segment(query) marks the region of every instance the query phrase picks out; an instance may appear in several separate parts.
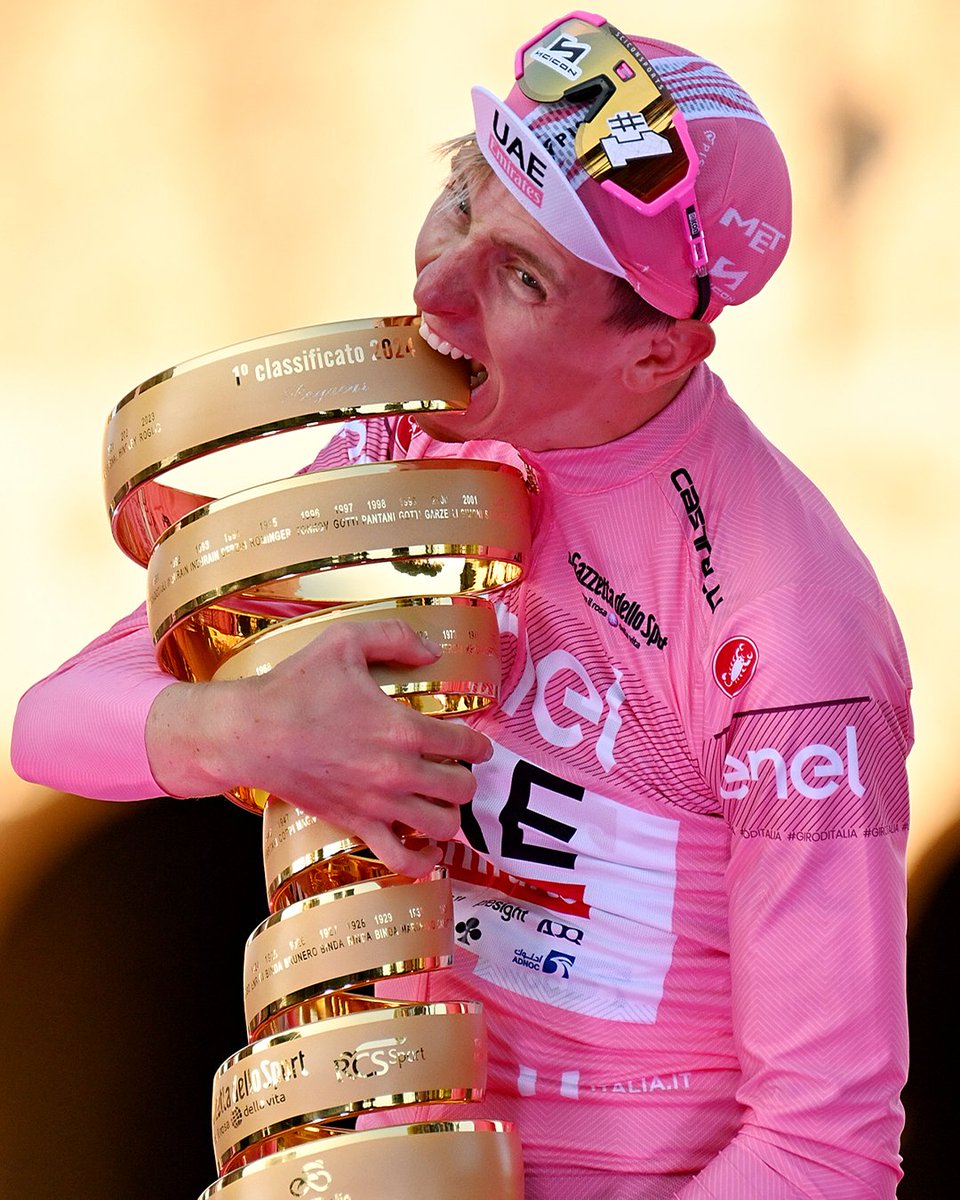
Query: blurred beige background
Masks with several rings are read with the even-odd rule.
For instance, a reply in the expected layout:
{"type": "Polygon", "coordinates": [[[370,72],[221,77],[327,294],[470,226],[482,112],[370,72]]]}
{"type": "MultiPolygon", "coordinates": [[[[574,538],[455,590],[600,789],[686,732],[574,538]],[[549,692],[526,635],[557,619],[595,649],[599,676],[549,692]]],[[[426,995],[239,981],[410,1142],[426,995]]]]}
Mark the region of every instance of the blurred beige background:
{"type": "MultiPolygon", "coordinates": [[[[413,237],[442,175],[430,147],[470,127],[469,83],[506,91],[515,46],[562,10],[557,3],[487,0],[471,8],[434,0],[336,5],[310,0],[84,0],[39,0],[31,5],[0,3],[4,34],[0,95],[0,274],[5,302],[1,330],[4,664],[0,714],[5,749],[18,694],[141,598],[143,577],[111,543],[99,490],[100,434],[106,413],[136,382],[177,361],[255,335],[317,322],[410,309],[413,237]]],[[[955,678],[955,593],[960,577],[951,486],[960,464],[952,367],[960,258],[953,214],[960,185],[953,80],[960,48],[960,14],[952,1],[696,0],[664,7],[614,0],[606,14],[618,25],[685,43],[716,59],[749,88],[780,135],[796,182],[795,242],[784,272],[756,302],[720,318],[716,365],[743,406],[827,493],[870,556],[902,621],[915,670],[918,741],[912,760],[915,865],[959,814],[960,768],[954,755],[960,718],[955,678]]],[[[5,756],[0,761],[0,921],[25,879],[97,806],[71,806],[15,779],[5,756]]]]}

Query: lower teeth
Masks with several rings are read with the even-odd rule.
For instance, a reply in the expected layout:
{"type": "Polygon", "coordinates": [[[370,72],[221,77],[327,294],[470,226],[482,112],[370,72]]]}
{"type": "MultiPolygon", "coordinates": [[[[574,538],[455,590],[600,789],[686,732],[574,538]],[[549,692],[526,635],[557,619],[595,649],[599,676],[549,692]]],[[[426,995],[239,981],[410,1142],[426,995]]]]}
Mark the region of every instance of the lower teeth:
{"type": "Polygon", "coordinates": [[[470,388],[474,389],[486,381],[488,374],[486,370],[482,368],[478,371],[470,376],[470,388]]]}

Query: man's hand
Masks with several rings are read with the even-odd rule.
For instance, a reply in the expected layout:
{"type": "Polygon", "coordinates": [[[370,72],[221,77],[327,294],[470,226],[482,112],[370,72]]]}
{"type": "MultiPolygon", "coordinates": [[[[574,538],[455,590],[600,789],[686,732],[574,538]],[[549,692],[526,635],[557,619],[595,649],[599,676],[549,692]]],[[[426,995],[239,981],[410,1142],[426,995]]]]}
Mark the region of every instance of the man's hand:
{"type": "Polygon", "coordinates": [[[473,774],[460,762],[483,762],[491,756],[490,740],[464,724],[430,718],[386,696],[370,676],[368,663],[422,665],[438,659],[439,648],[422,640],[402,621],[338,623],[263,676],[234,681],[174,685],[161,693],[152,707],[147,727],[147,750],[155,779],[170,795],[210,795],[240,784],[261,788],[362,838],[393,871],[420,877],[440,861],[437,847],[408,848],[400,838],[410,830],[439,841],[451,839],[459,829],[459,806],[470,800],[474,790],[473,774]]]}

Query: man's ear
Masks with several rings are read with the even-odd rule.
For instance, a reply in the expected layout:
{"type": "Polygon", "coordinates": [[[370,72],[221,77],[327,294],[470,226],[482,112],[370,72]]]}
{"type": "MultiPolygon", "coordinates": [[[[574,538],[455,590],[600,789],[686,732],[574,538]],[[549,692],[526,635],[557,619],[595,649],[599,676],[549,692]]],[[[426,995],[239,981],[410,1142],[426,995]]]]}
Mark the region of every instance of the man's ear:
{"type": "Polygon", "coordinates": [[[712,353],[716,340],[712,325],[693,319],[679,319],[666,329],[639,328],[626,336],[628,355],[624,365],[623,382],[630,391],[651,392],[682,378],[712,353]]]}

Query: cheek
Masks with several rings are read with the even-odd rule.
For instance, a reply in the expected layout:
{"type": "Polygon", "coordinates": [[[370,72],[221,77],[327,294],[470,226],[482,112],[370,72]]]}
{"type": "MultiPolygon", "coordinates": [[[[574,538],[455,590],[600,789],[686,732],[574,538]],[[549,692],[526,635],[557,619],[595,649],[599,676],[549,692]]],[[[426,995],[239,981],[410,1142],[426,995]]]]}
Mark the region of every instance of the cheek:
{"type": "Polygon", "coordinates": [[[440,219],[438,213],[439,200],[434,203],[429,211],[419,231],[415,244],[415,265],[418,272],[440,252],[440,219]]]}
{"type": "Polygon", "coordinates": [[[583,346],[582,341],[576,334],[571,333],[564,338],[556,337],[541,340],[536,345],[529,339],[520,342],[516,351],[516,357],[530,381],[550,381],[552,386],[575,385],[580,388],[596,379],[603,372],[603,363],[596,360],[600,357],[590,353],[590,348],[583,346]]]}

